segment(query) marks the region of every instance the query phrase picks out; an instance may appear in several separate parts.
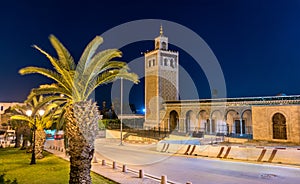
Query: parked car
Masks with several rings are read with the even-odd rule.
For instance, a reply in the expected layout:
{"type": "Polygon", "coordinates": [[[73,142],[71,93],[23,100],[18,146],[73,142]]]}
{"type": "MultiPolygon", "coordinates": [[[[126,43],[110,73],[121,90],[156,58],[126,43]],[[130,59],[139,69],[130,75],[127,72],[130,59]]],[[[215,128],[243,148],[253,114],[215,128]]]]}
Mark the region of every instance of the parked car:
{"type": "Polygon", "coordinates": [[[1,130],[0,133],[0,147],[11,147],[15,146],[16,137],[15,132],[15,130],[1,130]]]}
{"type": "Polygon", "coordinates": [[[54,134],[54,138],[55,140],[59,140],[64,138],[64,132],[63,131],[59,131],[54,134]]]}
{"type": "Polygon", "coordinates": [[[1,149],[3,147],[5,147],[6,143],[5,138],[4,140],[4,136],[0,135],[0,145],[1,149]]]}
{"type": "Polygon", "coordinates": [[[49,130],[45,130],[46,135],[46,139],[49,140],[53,140],[54,138],[54,137],[56,130],[55,130],[47,129],[49,130]]]}

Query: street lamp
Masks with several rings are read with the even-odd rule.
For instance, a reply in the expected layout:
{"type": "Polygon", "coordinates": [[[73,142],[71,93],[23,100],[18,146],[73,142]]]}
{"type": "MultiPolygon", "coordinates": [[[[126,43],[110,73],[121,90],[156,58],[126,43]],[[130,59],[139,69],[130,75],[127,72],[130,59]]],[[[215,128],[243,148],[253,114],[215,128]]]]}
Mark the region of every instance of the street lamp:
{"type": "Polygon", "coordinates": [[[120,98],[121,102],[120,113],[121,113],[120,124],[120,146],[123,146],[123,137],[122,133],[123,125],[122,126],[123,122],[122,124],[123,116],[122,118],[123,114],[123,77],[121,77],[121,88],[120,86],[121,90],[120,98]]]}
{"type": "MultiPolygon", "coordinates": [[[[120,146],[123,146],[123,133],[122,135],[123,128],[123,124],[122,126],[123,122],[123,116],[122,118],[123,114],[123,77],[120,77],[121,81],[119,82],[121,82],[120,87],[120,94],[121,92],[120,97],[121,103],[120,108],[120,112],[121,116],[120,121],[120,146]]],[[[111,70],[111,71],[108,72],[113,74],[115,72],[111,70]]]]}
{"type": "MultiPolygon", "coordinates": [[[[34,117],[33,133],[33,142],[32,151],[32,155],[30,165],[35,164],[36,164],[35,155],[35,146],[36,130],[36,117],[34,113],[34,115],[33,119],[34,117]]],[[[32,110],[27,110],[26,113],[26,115],[30,117],[32,114],[32,110]]],[[[44,116],[42,115],[46,112],[43,110],[39,110],[38,112],[40,116],[44,116]]]]}

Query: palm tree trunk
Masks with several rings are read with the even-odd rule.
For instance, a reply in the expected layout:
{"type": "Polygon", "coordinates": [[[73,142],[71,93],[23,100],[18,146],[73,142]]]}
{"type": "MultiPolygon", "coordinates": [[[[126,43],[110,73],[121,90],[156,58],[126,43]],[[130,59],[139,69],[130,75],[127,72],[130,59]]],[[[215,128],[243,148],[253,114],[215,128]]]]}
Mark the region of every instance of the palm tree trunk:
{"type": "Polygon", "coordinates": [[[43,154],[44,145],[46,140],[46,134],[43,129],[37,129],[36,132],[35,150],[35,155],[37,159],[42,159],[44,157],[43,154]]]}
{"type": "Polygon", "coordinates": [[[66,118],[67,118],[66,129],[67,137],[69,138],[69,142],[70,166],[70,175],[69,184],[90,184],[92,183],[90,174],[91,164],[94,152],[94,142],[98,128],[99,112],[96,103],[92,103],[91,101],[82,101],[74,104],[67,109],[66,118]]]}
{"type": "Polygon", "coordinates": [[[19,128],[17,128],[19,127],[15,128],[15,136],[16,136],[15,140],[15,144],[14,148],[19,148],[20,146],[20,139],[19,128]]]}

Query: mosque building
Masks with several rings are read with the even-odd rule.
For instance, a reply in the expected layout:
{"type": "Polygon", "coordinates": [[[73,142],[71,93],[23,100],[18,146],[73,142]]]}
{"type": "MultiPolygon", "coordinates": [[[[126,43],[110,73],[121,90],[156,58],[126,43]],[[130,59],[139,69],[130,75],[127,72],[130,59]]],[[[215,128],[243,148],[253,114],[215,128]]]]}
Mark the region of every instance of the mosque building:
{"type": "Polygon", "coordinates": [[[145,53],[145,106],[146,110],[144,128],[157,128],[166,129],[174,133],[186,135],[220,135],[237,138],[243,138],[268,141],[285,142],[300,143],[300,95],[288,96],[284,94],[280,94],[276,96],[258,97],[230,98],[222,98],[187,100],[179,100],[179,52],[168,50],[168,37],[165,36],[161,27],[159,36],[155,40],[154,50],[145,53]]]}

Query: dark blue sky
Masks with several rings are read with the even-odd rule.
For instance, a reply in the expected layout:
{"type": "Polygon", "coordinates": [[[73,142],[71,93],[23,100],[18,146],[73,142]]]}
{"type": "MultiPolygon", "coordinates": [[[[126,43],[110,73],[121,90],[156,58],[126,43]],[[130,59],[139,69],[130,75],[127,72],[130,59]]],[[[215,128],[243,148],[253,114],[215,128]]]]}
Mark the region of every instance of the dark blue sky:
{"type": "MultiPolygon", "coordinates": [[[[288,94],[300,94],[300,0],[212,0],[176,1],[172,0],[158,1],[98,1],[69,1],[55,0],[35,1],[12,0],[1,2],[0,7],[0,51],[1,61],[0,76],[1,80],[0,101],[24,101],[31,88],[50,81],[36,75],[21,76],[17,73],[19,69],[26,66],[49,66],[49,62],[39,53],[30,46],[36,44],[50,53],[54,53],[48,39],[49,34],[55,34],[69,50],[76,60],[78,60],[85,46],[95,35],[99,35],[112,28],[126,22],[141,19],[162,19],[175,22],[185,26],[194,31],[209,45],[220,63],[225,77],[228,97],[259,96],[275,95],[281,92],[288,94]]],[[[201,68],[189,67],[189,55],[182,53],[180,60],[182,66],[186,68],[195,81],[201,98],[210,98],[210,93],[206,79],[201,72],[201,68]]],[[[152,50],[152,43],[136,43],[136,46],[131,45],[121,49],[124,53],[124,60],[130,60],[140,56],[140,50],[152,50]],[[150,44],[151,48],[147,48],[150,44]]],[[[108,86],[97,89],[98,100],[107,99],[108,86]]],[[[143,103],[143,94],[136,98],[138,104],[143,103]]],[[[134,88],[138,91],[142,91],[144,82],[134,88]]]]}

